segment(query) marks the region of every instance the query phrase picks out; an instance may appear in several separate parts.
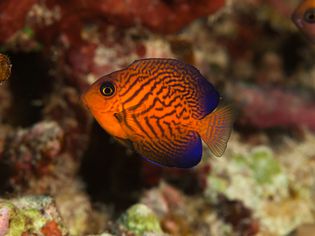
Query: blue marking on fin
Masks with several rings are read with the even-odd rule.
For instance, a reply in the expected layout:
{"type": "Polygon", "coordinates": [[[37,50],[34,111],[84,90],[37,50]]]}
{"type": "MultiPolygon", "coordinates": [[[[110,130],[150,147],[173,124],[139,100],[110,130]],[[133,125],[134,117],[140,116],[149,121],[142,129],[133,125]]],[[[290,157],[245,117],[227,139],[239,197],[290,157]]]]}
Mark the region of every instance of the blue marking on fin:
{"type": "Polygon", "coordinates": [[[141,156],[141,157],[150,163],[154,165],[162,168],[165,167],[169,167],[171,166],[166,166],[162,164],[152,160],[144,156],[141,156]]]}
{"type": "Polygon", "coordinates": [[[201,139],[195,131],[192,136],[190,141],[180,147],[174,146],[174,153],[170,154],[156,152],[159,150],[152,150],[147,152],[140,148],[143,144],[135,143],[136,145],[134,146],[136,150],[143,158],[152,163],[161,167],[169,167],[186,168],[190,168],[196,165],[200,162],[202,155],[202,144],[201,139]]]}
{"type": "Polygon", "coordinates": [[[218,106],[220,98],[220,96],[218,92],[210,82],[205,79],[202,75],[198,76],[201,77],[198,81],[200,88],[200,96],[199,100],[203,106],[202,107],[203,111],[202,112],[203,116],[205,116],[211,112],[218,106]]]}
{"type": "Polygon", "coordinates": [[[184,151],[185,152],[179,155],[181,156],[172,157],[177,161],[173,164],[175,164],[175,167],[184,168],[190,168],[196,165],[200,162],[202,155],[202,143],[200,138],[197,134],[195,138],[195,139],[189,143],[188,142],[186,148],[188,148],[184,151]]]}

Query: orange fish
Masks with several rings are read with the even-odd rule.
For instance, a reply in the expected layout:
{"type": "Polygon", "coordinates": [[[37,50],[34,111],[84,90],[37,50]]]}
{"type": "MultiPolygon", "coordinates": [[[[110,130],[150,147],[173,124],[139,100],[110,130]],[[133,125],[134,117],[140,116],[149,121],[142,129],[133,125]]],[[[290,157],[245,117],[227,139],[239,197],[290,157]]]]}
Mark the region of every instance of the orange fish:
{"type": "Polygon", "coordinates": [[[216,156],[220,156],[224,153],[231,132],[232,120],[231,108],[227,106],[218,107],[220,96],[213,86],[205,79],[195,67],[175,59],[144,59],[135,61],[125,69],[117,71],[102,77],[92,84],[82,96],[82,100],[102,127],[111,135],[122,143],[132,148],[149,161],[162,166],[186,168],[194,166],[200,162],[202,154],[202,139],[216,156]]]}
{"type": "Polygon", "coordinates": [[[11,64],[9,58],[3,54],[0,53],[0,83],[8,79],[11,73],[11,64]]]}
{"type": "Polygon", "coordinates": [[[298,6],[292,15],[292,19],[293,21],[300,30],[305,34],[307,38],[313,42],[315,42],[315,0],[303,0],[298,6]]]}

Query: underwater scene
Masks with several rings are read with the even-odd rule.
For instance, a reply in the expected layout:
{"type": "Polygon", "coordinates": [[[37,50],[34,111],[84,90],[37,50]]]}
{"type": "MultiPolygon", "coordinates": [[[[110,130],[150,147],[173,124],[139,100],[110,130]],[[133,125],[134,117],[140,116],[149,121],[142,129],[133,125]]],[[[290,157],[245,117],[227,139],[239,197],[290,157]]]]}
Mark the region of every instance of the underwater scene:
{"type": "Polygon", "coordinates": [[[0,236],[255,236],[315,236],[315,0],[63,0],[0,0],[0,236]]]}

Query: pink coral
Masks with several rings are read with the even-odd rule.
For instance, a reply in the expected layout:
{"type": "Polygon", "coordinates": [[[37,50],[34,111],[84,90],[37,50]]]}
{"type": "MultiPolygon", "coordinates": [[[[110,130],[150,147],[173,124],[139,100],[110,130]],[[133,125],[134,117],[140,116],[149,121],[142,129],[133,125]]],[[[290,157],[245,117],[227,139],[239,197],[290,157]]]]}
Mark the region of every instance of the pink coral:
{"type": "Polygon", "coordinates": [[[240,86],[236,86],[233,90],[234,98],[241,107],[241,119],[240,123],[250,125],[259,128],[284,127],[294,128],[299,127],[306,127],[314,131],[315,131],[315,103],[310,99],[304,96],[299,96],[296,92],[288,91],[278,88],[264,88],[240,86]]]}
{"type": "Polygon", "coordinates": [[[4,208],[0,208],[0,236],[4,236],[7,233],[9,225],[9,217],[10,219],[9,210],[7,207],[2,207],[4,208]]]}

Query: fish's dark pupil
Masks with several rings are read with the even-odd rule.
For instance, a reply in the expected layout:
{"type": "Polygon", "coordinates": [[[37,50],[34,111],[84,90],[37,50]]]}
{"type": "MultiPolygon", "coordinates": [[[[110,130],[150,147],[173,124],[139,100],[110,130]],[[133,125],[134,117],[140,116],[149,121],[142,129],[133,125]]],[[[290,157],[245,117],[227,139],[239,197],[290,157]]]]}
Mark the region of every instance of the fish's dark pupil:
{"type": "Polygon", "coordinates": [[[308,10],[307,10],[304,15],[304,20],[309,23],[315,23],[315,8],[313,8],[308,10]]]}
{"type": "Polygon", "coordinates": [[[115,91],[115,87],[114,87],[113,83],[109,82],[103,82],[105,83],[101,84],[100,89],[101,94],[104,96],[109,96],[113,95],[115,91]]]}

